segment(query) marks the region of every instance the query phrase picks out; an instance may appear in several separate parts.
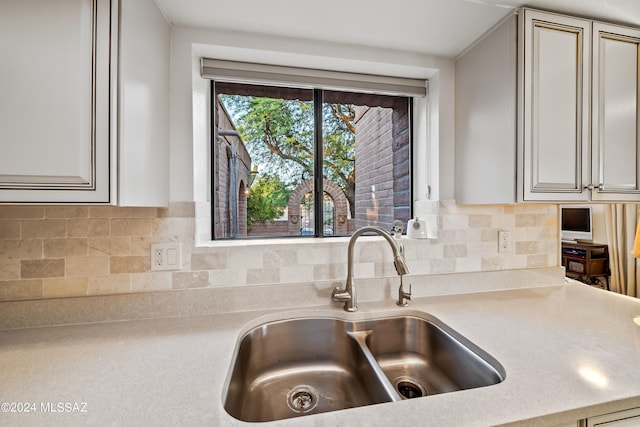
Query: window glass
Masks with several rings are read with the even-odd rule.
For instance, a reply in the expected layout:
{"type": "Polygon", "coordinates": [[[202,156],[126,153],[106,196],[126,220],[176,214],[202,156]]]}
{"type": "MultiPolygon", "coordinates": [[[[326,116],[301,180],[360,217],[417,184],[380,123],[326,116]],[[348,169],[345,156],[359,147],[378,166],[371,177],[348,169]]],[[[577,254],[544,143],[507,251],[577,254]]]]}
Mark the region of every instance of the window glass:
{"type": "Polygon", "coordinates": [[[332,91],[214,82],[214,130],[212,187],[214,239],[313,236],[346,236],[363,225],[375,225],[388,229],[396,218],[405,222],[411,217],[411,157],[410,98],[332,91]],[[322,171],[322,180],[315,180],[314,170],[322,171]],[[321,203],[316,203],[316,191],[322,191],[321,203]],[[316,117],[322,123],[314,123],[316,117]]]}

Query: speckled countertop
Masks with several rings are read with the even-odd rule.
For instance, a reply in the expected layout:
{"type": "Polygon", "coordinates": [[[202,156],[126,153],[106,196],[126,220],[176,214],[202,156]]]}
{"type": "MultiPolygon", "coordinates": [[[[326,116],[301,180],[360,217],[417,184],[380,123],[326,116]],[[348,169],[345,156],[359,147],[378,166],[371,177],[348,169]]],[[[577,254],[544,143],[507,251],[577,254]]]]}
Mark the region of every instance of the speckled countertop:
{"type": "MultiPolygon", "coordinates": [[[[14,318],[19,309],[38,309],[53,318],[68,301],[53,302],[0,305],[0,324],[7,329],[0,331],[0,404],[0,425],[97,425],[212,426],[248,425],[229,416],[223,408],[223,392],[239,335],[264,321],[305,316],[328,316],[349,319],[364,319],[394,315],[430,313],[496,358],[508,373],[505,381],[497,385],[393,403],[386,403],[257,425],[308,426],[364,425],[371,426],[410,425],[449,426],[530,425],[550,426],[640,405],[640,327],[632,320],[640,314],[640,301],[550,276],[527,287],[473,292],[420,296],[420,289],[408,308],[398,308],[390,298],[360,302],[358,313],[345,313],[339,305],[330,304],[326,295],[331,286],[316,292],[318,300],[311,298],[307,306],[296,308],[224,312],[207,314],[192,307],[193,314],[123,320],[109,318],[87,323],[45,326],[45,321],[34,321],[39,327],[16,327],[22,323],[14,318]]],[[[390,286],[381,284],[381,295],[389,295],[390,286]]],[[[457,276],[456,281],[467,281],[475,276],[457,276]]],[[[72,300],[71,304],[91,304],[72,300]]]]}

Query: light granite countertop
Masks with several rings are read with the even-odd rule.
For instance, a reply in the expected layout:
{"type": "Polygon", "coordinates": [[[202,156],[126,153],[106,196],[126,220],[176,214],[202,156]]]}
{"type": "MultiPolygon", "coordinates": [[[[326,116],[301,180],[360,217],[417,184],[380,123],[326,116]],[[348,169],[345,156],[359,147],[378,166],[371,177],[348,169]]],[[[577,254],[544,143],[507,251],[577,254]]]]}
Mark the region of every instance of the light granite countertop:
{"type": "MultiPolygon", "coordinates": [[[[78,425],[220,426],[251,425],[234,419],[223,409],[223,395],[238,338],[252,327],[271,320],[309,316],[325,316],[356,320],[395,315],[428,313],[448,325],[497,359],[506,371],[506,380],[496,385],[403,401],[369,406],[259,424],[264,426],[411,425],[448,426],[531,425],[548,426],[640,406],[640,328],[633,319],[640,315],[640,301],[559,278],[550,273],[549,278],[532,282],[530,287],[497,286],[496,290],[469,291],[465,282],[477,276],[456,276],[457,290],[449,294],[436,290],[440,287],[452,288],[450,279],[424,279],[435,282],[431,296],[417,291],[408,308],[398,308],[390,295],[392,285],[381,283],[379,299],[365,295],[357,313],[346,313],[326,296],[332,285],[314,286],[318,299],[309,298],[311,305],[296,307],[210,313],[191,306],[191,315],[180,310],[164,312],[153,303],[141,301],[139,309],[128,307],[140,317],[121,315],[120,321],[104,313],[83,323],[63,317],[65,304],[89,305],[89,311],[98,312],[90,301],[25,302],[0,305],[0,367],[2,378],[0,385],[0,425],[22,426],[45,425],[73,426],[78,425]],[[27,328],[17,313],[37,309],[41,315],[74,324],[55,325],[36,319],[27,328]],[[140,313],[140,306],[156,314],[140,313]]],[[[121,301],[116,297],[94,300],[96,306],[121,301]]],[[[478,276],[478,283],[485,281],[486,276],[478,276]]],[[[200,292],[195,300],[206,300],[200,292]]]]}

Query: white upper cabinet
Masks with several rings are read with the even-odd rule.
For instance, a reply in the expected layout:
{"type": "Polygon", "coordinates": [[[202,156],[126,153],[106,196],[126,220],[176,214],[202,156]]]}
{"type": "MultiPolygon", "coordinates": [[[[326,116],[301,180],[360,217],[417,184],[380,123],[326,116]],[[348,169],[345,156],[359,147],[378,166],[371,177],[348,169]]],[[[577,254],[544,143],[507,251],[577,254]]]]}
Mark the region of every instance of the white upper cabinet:
{"type": "Polygon", "coordinates": [[[109,125],[110,104],[111,8],[109,0],[68,0],[52,2],[48,0],[5,0],[0,6],[0,55],[2,62],[0,69],[0,193],[0,202],[110,202],[109,162],[110,152],[109,125]]]}
{"type": "Polygon", "coordinates": [[[639,113],[638,109],[640,76],[638,67],[640,42],[640,30],[599,23],[593,23],[593,102],[592,111],[593,129],[592,133],[593,149],[592,184],[597,187],[593,192],[593,200],[640,200],[640,179],[639,175],[640,143],[638,134],[639,126],[639,113]]]}
{"type": "Polygon", "coordinates": [[[168,202],[169,175],[168,164],[169,58],[170,28],[153,0],[5,0],[0,3],[0,125],[0,203],[95,203],[128,206],[165,206],[168,202]]]}
{"type": "Polygon", "coordinates": [[[640,36],[639,30],[599,23],[585,19],[522,8],[517,15],[511,16],[456,60],[456,202],[461,203],[509,203],[533,201],[551,202],[640,200],[640,178],[638,132],[638,51],[640,36]]]}
{"type": "Polygon", "coordinates": [[[589,99],[591,22],[529,10],[524,10],[523,25],[524,41],[522,62],[523,70],[523,119],[522,123],[524,163],[522,172],[523,187],[522,200],[549,200],[557,197],[563,200],[587,200],[588,196],[583,190],[584,181],[589,179],[589,152],[590,108],[589,99]]]}

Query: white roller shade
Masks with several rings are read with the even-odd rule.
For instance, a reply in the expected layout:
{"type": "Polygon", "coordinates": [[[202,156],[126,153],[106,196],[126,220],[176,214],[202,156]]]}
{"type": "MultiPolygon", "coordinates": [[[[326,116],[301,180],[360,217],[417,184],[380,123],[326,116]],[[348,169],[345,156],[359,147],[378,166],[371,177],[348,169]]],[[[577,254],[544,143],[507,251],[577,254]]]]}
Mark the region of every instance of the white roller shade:
{"type": "Polygon", "coordinates": [[[201,74],[203,78],[222,81],[269,85],[282,85],[298,87],[362,92],[379,94],[420,97],[426,96],[427,80],[364,74],[282,66],[201,58],[201,74]]]}

